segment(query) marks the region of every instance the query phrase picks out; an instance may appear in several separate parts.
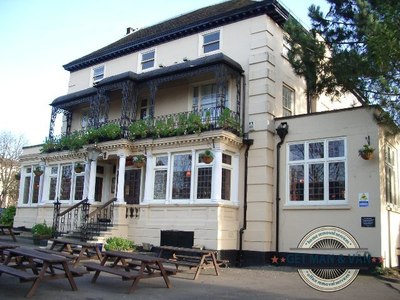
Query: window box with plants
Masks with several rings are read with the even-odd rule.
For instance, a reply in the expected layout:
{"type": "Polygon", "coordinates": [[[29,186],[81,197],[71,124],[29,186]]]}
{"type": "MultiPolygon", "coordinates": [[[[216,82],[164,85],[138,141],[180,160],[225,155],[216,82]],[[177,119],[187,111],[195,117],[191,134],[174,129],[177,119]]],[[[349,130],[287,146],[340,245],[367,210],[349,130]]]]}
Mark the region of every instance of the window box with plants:
{"type": "Polygon", "coordinates": [[[213,152],[210,150],[205,150],[204,152],[200,154],[200,160],[204,163],[209,164],[213,161],[214,157],[213,152]]]}
{"type": "Polygon", "coordinates": [[[133,156],[132,161],[134,167],[137,168],[141,168],[145,165],[146,161],[146,157],[143,155],[135,155],[137,156],[133,156]]]}
{"type": "Polygon", "coordinates": [[[33,226],[31,230],[33,237],[33,242],[35,245],[46,246],[49,239],[53,237],[53,229],[50,225],[49,227],[45,222],[41,223],[38,223],[33,226]]]}
{"type": "Polygon", "coordinates": [[[373,159],[373,157],[375,149],[368,144],[366,144],[360,149],[359,150],[359,156],[360,156],[365,160],[369,160],[373,159]]]}
{"type": "Polygon", "coordinates": [[[41,176],[43,173],[43,169],[39,166],[38,166],[34,169],[33,173],[36,175],[34,176],[41,176]]]}
{"type": "Polygon", "coordinates": [[[84,171],[84,166],[80,163],[79,162],[74,165],[74,169],[75,173],[79,173],[78,174],[84,171]]]}

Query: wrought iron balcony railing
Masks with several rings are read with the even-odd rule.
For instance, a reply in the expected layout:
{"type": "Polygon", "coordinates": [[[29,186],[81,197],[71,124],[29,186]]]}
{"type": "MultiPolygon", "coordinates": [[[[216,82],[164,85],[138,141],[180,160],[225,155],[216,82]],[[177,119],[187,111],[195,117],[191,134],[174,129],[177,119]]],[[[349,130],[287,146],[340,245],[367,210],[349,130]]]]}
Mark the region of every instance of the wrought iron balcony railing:
{"type": "Polygon", "coordinates": [[[199,133],[206,131],[222,129],[232,132],[239,136],[241,135],[240,119],[239,114],[223,107],[215,107],[206,109],[161,116],[154,118],[148,118],[139,120],[129,121],[120,119],[104,122],[96,128],[92,127],[84,130],[72,132],[61,136],[46,140],[42,147],[41,151],[46,153],[63,150],[78,150],[85,145],[106,141],[124,138],[132,140],[137,140],[149,138],[160,138],[185,135],[199,133]]]}

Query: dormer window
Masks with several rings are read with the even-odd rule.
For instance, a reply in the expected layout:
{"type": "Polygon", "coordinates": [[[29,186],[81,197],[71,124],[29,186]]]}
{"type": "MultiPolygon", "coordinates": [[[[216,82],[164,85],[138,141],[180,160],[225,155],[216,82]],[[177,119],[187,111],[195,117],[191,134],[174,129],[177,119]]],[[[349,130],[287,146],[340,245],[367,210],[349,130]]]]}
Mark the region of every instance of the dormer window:
{"type": "Polygon", "coordinates": [[[141,53],[141,66],[142,70],[151,69],[149,68],[154,68],[155,64],[155,51],[154,49],[149,51],[141,53]]]}
{"type": "Polygon", "coordinates": [[[204,33],[202,37],[203,41],[202,45],[203,49],[203,53],[205,54],[216,51],[220,49],[220,31],[218,30],[219,31],[210,32],[205,34],[204,33]]]}
{"type": "Polygon", "coordinates": [[[99,66],[95,67],[92,70],[92,76],[93,84],[95,84],[104,78],[104,72],[105,68],[104,65],[99,66]]]}

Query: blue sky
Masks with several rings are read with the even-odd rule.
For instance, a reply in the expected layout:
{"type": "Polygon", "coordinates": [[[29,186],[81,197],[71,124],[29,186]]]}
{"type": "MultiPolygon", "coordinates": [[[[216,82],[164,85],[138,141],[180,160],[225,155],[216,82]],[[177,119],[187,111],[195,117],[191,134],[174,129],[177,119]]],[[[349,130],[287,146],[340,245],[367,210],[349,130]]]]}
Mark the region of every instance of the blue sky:
{"type": "MultiPolygon", "coordinates": [[[[48,134],[51,110],[49,105],[54,99],[67,93],[69,73],[63,69],[62,65],[96,50],[123,37],[127,27],[145,27],[201,7],[222,2],[221,0],[112,0],[0,0],[0,115],[0,131],[10,131],[16,135],[25,135],[30,145],[40,144],[48,134]]],[[[279,0],[307,25],[308,24],[307,9],[311,4],[319,5],[327,11],[326,1],[321,0],[279,0]]]]}

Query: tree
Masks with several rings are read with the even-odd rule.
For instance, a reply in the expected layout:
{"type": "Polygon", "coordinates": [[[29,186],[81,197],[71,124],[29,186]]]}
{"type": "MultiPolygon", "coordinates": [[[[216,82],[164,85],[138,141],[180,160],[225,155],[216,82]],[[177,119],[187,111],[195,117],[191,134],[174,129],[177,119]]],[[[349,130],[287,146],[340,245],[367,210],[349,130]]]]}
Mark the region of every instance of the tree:
{"type": "Polygon", "coordinates": [[[400,17],[400,1],[396,0],[326,0],[330,5],[330,11],[325,15],[321,12],[319,7],[313,5],[308,9],[312,24],[311,32],[299,34],[300,28],[304,32],[303,28],[297,23],[293,21],[288,21],[285,27],[290,37],[288,41],[292,48],[289,52],[289,59],[296,73],[303,76],[306,71],[318,77],[315,91],[318,95],[323,92],[333,96],[339,96],[347,92],[353,93],[359,100],[367,103],[380,105],[391,119],[400,125],[400,17]],[[315,50],[317,44],[325,44],[326,50],[323,56],[319,51],[319,47],[315,50]],[[298,71],[299,60],[303,65],[305,70],[298,71]],[[307,56],[315,60],[310,63],[306,61],[307,56]],[[318,36],[322,37],[323,41],[319,40],[318,36]]]}
{"type": "Polygon", "coordinates": [[[27,143],[26,139],[22,136],[16,136],[9,132],[2,131],[0,134],[0,207],[2,207],[6,204],[6,200],[9,199],[9,205],[14,204],[17,200],[18,194],[18,190],[19,182],[15,178],[15,174],[18,173],[19,163],[18,161],[20,156],[22,153],[22,147],[27,143]]]}

